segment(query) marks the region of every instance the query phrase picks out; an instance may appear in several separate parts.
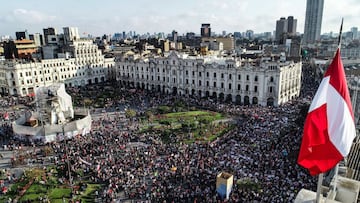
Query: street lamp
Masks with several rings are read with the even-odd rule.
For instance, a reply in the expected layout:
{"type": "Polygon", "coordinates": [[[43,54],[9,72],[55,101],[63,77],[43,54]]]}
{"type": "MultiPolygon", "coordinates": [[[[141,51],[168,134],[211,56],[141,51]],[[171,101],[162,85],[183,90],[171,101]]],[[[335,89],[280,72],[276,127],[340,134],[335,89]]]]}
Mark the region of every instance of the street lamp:
{"type": "Polygon", "coordinates": [[[62,127],[62,131],[64,138],[65,147],[66,159],[68,171],[69,177],[69,181],[71,192],[71,199],[73,194],[72,180],[70,166],[69,158],[70,154],[69,152],[67,140],[65,134],[65,124],[63,124],[62,127]]]}

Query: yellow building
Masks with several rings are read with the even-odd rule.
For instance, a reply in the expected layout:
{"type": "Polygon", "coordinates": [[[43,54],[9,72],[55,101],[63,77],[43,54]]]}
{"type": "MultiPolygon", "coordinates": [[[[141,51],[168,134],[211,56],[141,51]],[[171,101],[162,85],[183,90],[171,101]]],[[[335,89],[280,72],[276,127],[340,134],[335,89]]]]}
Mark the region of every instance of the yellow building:
{"type": "Polygon", "coordinates": [[[202,43],[207,43],[211,42],[213,43],[215,42],[220,44],[221,42],[223,46],[223,50],[230,51],[234,50],[235,46],[235,42],[233,37],[203,37],[202,39],[202,43]]]}
{"type": "Polygon", "coordinates": [[[36,45],[33,40],[23,39],[21,40],[15,40],[15,45],[18,53],[18,57],[21,58],[30,58],[28,57],[32,55],[30,54],[36,53],[38,51],[38,47],[36,45]]]}

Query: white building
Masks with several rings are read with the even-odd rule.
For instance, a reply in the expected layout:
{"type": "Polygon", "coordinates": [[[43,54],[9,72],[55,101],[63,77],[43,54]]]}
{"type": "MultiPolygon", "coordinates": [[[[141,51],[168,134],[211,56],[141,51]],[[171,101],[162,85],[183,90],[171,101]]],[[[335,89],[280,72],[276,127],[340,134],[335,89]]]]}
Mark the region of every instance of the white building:
{"type": "Polygon", "coordinates": [[[64,39],[65,43],[68,43],[72,41],[76,41],[76,40],[80,39],[80,34],[79,36],[78,28],[76,27],[64,27],[63,29],[64,35],[64,39]]]}
{"type": "Polygon", "coordinates": [[[240,104],[247,104],[273,105],[277,106],[287,102],[299,96],[300,92],[301,78],[301,63],[296,63],[289,61],[275,61],[270,58],[263,58],[256,61],[242,61],[239,59],[230,58],[204,57],[192,57],[184,54],[180,55],[172,51],[168,56],[156,58],[152,57],[146,58],[135,58],[133,55],[116,60],[116,78],[121,84],[144,89],[152,90],[181,95],[188,94],[200,97],[211,97],[215,99],[231,101],[240,104]]]}
{"type": "Polygon", "coordinates": [[[83,86],[87,84],[92,84],[106,81],[113,75],[111,70],[114,66],[114,58],[105,58],[98,49],[90,40],[75,40],[66,45],[66,52],[56,59],[45,59],[38,62],[8,61],[0,61],[0,94],[5,94],[25,96],[31,94],[33,94],[36,87],[47,86],[56,83],[65,83],[65,86],[83,86]]]}

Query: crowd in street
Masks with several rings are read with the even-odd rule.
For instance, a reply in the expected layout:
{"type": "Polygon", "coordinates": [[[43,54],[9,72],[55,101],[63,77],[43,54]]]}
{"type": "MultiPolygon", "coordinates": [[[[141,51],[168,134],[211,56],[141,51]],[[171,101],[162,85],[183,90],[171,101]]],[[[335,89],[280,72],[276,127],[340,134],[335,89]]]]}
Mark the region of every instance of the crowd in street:
{"type": "MultiPolygon", "coordinates": [[[[221,172],[227,172],[234,175],[234,185],[228,202],[292,202],[295,198],[300,189],[304,188],[315,191],[316,179],[310,176],[306,170],[297,165],[296,161],[301,141],[303,123],[298,123],[301,106],[305,104],[302,98],[278,107],[242,106],[218,102],[206,99],[200,99],[189,97],[186,100],[188,106],[202,107],[216,111],[227,113],[237,120],[235,128],[212,142],[195,142],[191,144],[162,142],[160,133],[139,133],[139,122],[124,118],[119,111],[110,116],[106,113],[92,121],[92,130],[89,135],[75,137],[67,142],[52,143],[52,147],[57,155],[56,164],[62,164],[70,157],[70,169],[73,179],[85,179],[105,185],[101,191],[96,191],[97,196],[104,202],[109,202],[113,200],[130,199],[140,202],[150,200],[154,202],[223,202],[216,192],[216,176],[221,172]],[[251,182],[254,187],[244,187],[244,182],[251,182]]],[[[149,92],[142,90],[135,90],[119,89],[118,94],[121,98],[110,102],[108,109],[113,109],[117,106],[124,105],[134,108],[139,114],[149,108],[173,103],[182,97],[149,92]]],[[[69,93],[74,95],[82,92],[73,88],[69,93]]],[[[310,84],[307,88],[314,88],[310,84]]]]}
{"type": "MultiPolygon", "coordinates": [[[[161,202],[202,202],[219,202],[220,200],[216,192],[216,174],[225,171],[234,175],[235,183],[244,180],[252,181],[258,188],[248,188],[235,184],[229,202],[292,202],[300,188],[314,189],[315,181],[307,172],[296,164],[296,160],[301,138],[301,129],[294,122],[298,113],[296,105],[288,104],[279,108],[253,107],[245,107],[239,108],[223,105],[224,110],[231,111],[239,116],[239,123],[235,129],[211,143],[202,143],[196,142],[192,144],[162,143],[160,135],[148,133],[142,134],[137,132],[137,126],[129,123],[130,130],[120,130],[116,127],[122,122],[129,122],[125,119],[111,118],[101,118],[93,123],[94,129],[88,137],[78,137],[72,140],[70,144],[71,169],[74,173],[79,170],[83,171],[84,176],[95,182],[106,184],[104,190],[100,192],[102,199],[117,199],[122,198],[117,194],[124,192],[125,198],[141,200],[153,200],[161,202]]],[[[63,142],[53,145],[60,154],[65,154],[66,147],[63,142]]]]}

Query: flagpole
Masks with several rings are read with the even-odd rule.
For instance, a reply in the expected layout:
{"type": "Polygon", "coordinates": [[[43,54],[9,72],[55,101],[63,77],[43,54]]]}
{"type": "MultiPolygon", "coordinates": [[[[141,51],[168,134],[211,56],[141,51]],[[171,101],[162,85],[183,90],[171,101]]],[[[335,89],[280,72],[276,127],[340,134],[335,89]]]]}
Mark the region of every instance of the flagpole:
{"type": "Polygon", "coordinates": [[[318,176],[317,190],[316,195],[316,203],[320,203],[321,197],[321,190],[323,179],[323,173],[320,173],[318,176]]]}
{"type": "Polygon", "coordinates": [[[343,21],[343,17],[342,19],[340,29],[338,39],[338,47],[340,50],[341,47],[341,43],[342,33],[343,21]]]}
{"type": "MultiPolygon", "coordinates": [[[[335,167],[334,176],[334,180],[333,191],[335,195],[335,193],[337,188],[338,174],[339,167],[339,163],[337,163],[335,167]]],[[[342,19],[339,33],[338,44],[338,49],[342,48],[341,47],[342,30],[343,26],[343,17],[342,19]]]]}

